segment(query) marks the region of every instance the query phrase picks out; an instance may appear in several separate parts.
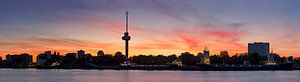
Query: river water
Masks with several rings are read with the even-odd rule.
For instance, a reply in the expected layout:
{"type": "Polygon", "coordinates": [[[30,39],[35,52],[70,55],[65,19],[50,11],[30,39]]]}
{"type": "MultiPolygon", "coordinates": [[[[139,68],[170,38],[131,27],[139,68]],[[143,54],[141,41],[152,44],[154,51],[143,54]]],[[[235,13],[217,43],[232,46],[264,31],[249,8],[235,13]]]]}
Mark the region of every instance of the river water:
{"type": "Polygon", "coordinates": [[[43,70],[37,69],[0,69],[0,82],[300,82],[300,71],[154,71],[132,70],[91,70],[69,69],[43,70]]]}

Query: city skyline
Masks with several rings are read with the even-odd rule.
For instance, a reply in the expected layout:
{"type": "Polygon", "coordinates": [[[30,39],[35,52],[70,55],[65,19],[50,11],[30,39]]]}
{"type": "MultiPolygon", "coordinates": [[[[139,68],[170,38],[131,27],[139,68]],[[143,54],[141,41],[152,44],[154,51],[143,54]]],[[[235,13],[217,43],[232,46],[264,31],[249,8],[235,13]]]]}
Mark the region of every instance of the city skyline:
{"type": "Polygon", "coordinates": [[[232,55],[236,53],[243,53],[247,52],[247,44],[253,42],[270,42],[271,49],[282,56],[291,56],[300,57],[300,46],[297,42],[300,40],[298,30],[300,30],[298,22],[300,18],[296,15],[300,13],[296,9],[300,8],[299,1],[291,1],[287,2],[279,0],[270,0],[262,1],[258,0],[246,1],[229,0],[231,1],[180,1],[135,1],[129,2],[117,0],[89,1],[64,1],[56,0],[46,1],[30,0],[33,2],[19,1],[2,1],[0,4],[0,32],[0,56],[3,57],[8,54],[28,53],[34,55],[34,58],[40,53],[48,50],[60,52],[62,54],[69,52],[75,52],[80,49],[82,49],[95,56],[99,49],[112,54],[120,50],[124,54],[124,41],[119,40],[125,29],[124,12],[129,10],[131,19],[129,19],[130,35],[135,37],[130,41],[130,55],[149,54],[157,55],[162,54],[166,55],[177,54],[184,52],[198,53],[204,50],[204,46],[208,46],[211,54],[217,54],[221,51],[226,50],[232,55]]]}

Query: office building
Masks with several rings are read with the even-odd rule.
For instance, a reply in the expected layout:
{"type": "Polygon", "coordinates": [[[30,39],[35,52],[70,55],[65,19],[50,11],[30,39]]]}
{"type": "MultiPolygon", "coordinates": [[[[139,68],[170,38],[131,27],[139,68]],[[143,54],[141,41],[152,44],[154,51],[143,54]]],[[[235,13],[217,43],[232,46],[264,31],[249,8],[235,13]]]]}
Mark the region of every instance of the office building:
{"type": "Polygon", "coordinates": [[[269,53],[269,43],[263,42],[256,42],[252,43],[248,43],[248,54],[251,54],[249,55],[256,53],[260,55],[261,56],[267,56],[269,53]]]}
{"type": "Polygon", "coordinates": [[[31,55],[24,53],[25,54],[15,55],[9,55],[11,54],[6,55],[6,61],[12,62],[13,63],[17,65],[23,66],[27,66],[32,63],[32,55],[31,55]]]}

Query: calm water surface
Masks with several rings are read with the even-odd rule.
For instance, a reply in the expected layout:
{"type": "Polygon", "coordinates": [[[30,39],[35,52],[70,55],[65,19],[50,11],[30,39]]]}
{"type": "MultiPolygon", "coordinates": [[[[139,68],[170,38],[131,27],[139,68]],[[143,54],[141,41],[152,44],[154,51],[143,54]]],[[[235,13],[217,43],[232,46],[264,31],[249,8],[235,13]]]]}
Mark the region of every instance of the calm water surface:
{"type": "Polygon", "coordinates": [[[152,71],[130,70],[80,70],[79,69],[73,70],[68,69],[52,70],[48,70],[26,69],[0,69],[0,82],[300,82],[300,71],[152,71]]]}

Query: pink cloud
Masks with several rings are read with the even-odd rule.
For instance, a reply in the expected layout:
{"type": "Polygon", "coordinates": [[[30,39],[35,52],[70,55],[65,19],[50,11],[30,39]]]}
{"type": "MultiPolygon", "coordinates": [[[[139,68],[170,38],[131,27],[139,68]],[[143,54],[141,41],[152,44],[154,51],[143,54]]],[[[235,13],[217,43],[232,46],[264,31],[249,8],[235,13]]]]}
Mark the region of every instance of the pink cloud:
{"type": "Polygon", "coordinates": [[[198,39],[198,37],[190,36],[186,34],[180,33],[176,33],[175,35],[178,39],[179,37],[179,40],[183,42],[189,49],[194,50],[199,48],[200,46],[200,44],[199,44],[201,40],[198,39]]]}

